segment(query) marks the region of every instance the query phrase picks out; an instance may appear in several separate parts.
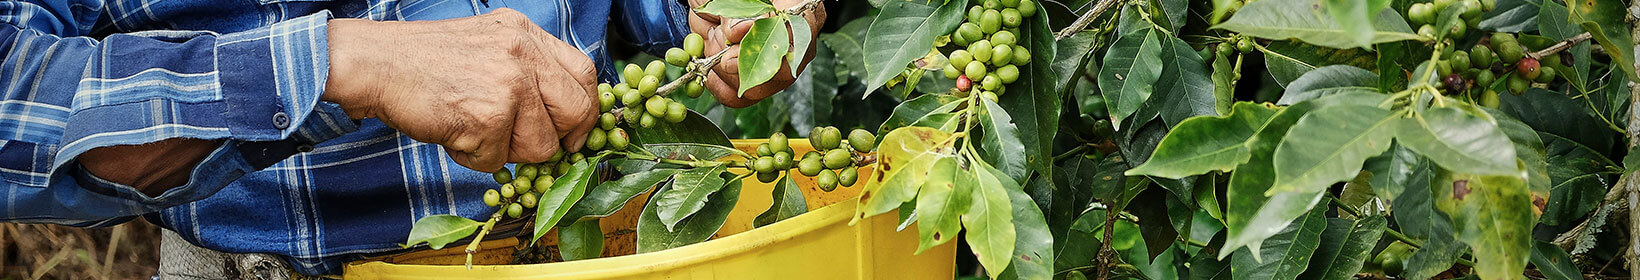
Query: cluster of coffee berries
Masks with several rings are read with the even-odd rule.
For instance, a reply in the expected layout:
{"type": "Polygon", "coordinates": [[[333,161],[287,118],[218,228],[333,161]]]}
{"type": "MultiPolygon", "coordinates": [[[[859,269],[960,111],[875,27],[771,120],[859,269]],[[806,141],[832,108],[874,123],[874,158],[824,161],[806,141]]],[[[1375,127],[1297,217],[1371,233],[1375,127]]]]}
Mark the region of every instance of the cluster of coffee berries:
{"type": "MultiPolygon", "coordinates": [[[[624,81],[613,85],[604,82],[598,86],[598,103],[600,112],[597,127],[593,129],[587,139],[585,149],[589,151],[610,150],[624,150],[630,142],[627,133],[619,126],[623,123],[629,126],[653,127],[659,120],[674,123],[682,122],[688,115],[688,107],[668,96],[672,93],[663,88],[667,64],[680,67],[696,67],[691,62],[701,57],[705,43],[699,34],[691,34],[686,37],[684,47],[668,49],[664,60],[651,61],[645,67],[634,64],[627,64],[619,77],[624,81]]],[[[699,97],[705,92],[703,85],[705,79],[697,78],[684,86],[685,94],[691,98],[699,97]]]]}
{"type": "Polygon", "coordinates": [[[1511,92],[1518,95],[1528,90],[1533,82],[1544,83],[1552,83],[1559,77],[1554,67],[1565,67],[1564,61],[1559,54],[1546,55],[1540,58],[1535,57],[1519,43],[1513,34],[1500,32],[1491,34],[1482,44],[1477,44],[1468,51],[1458,50],[1442,53],[1442,57],[1435,65],[1441,87],[1447,91],[1460,93],[1470,89],[1478,90],[1472,98],[1485,106],[1496,107],[1498,102],[1497,92],[1491,89],[1499,77],[1506,78],[1504,85],[1511,92]]]}
{"type": "Polygon", "coordinates": [[[876,139],[874,135],[866,130],[856,129],[851,132],[848,141],[844,142],[840,130],[834,127],[817,127],[811,130],[809,141],[815,150],[807,152],[800,159],[794,155],[795,151],[790,147],[788,139],[783,133],[776,133],[769,138],[769,142],[761,144],[756,148],[755,157],[746,161],[747,168],[755,172],[758,179],[763,182],[772,182],[778,179],[781,173],[796,168],[801,174],[815,178],[818,187],[826,191],[834,190],[838,186],[853,186],[858,180],[858,171],[854,167],[860,158],[857,154],[870,152],[874,147],[876,139]]]}
{"type": "Polygon", "coordinates": [[[1414,26],[1419,26],[1418,34],[1428,37],[1436,37],[1437,30],[1435,26],[1441,13],[1453,5],[1462,2],[1465,8],[1458,13],[1464,24],[1455,24],[1447,34],[1447,38],[1461,38],[1469,30],[1477,27],[1481,20],[1480,16],[1494,7],[1496,0],[1436,0],[1428,3],[1415,3],[1408,8],[1407,16],[1414,26]]]}
{"type": "Polygon", "coordinates": [[[486,190],[483,199],[485,205],[492,207],[504,207],[499,210],[504,212],[507,217],[514,218],[521,217],[526,209],[533,209],[539,202],[540,197],[551,188],[556,177],[564,175],[574,163],[585,160],[584,156],[578,153],[555,152],[548,161],[534,164],[526,163],[516,165],[517,172],[515,174],[505,167],[491,174],[496,182],[500,184],[499,188],[486,190]]]}
{"type": "Polygon", "coordinates": [[[1021,32],[1019,28],[1026,20],[1037,13],[1037,4],[1032,0],[984,0],[969,8],[965,20],[950,36],[951,42],[964,48],[951,51],[948,55],[950,64],[944,68],[944,76],[956,80],[956,95],[960,97],[975,95],[994,101],[1007,90],[1005,85],[1013,83],[1020,78],[1020,69],[1030,62],[1031,56],[1028,48],[1017,45],[1021,32]]]}

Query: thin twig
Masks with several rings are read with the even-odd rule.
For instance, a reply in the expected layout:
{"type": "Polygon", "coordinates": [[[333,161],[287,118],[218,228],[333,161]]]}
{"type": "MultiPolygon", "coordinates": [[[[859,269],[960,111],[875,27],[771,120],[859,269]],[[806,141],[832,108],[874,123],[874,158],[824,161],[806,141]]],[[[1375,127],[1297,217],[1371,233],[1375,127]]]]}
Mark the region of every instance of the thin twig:
{"type": "Polygon", "coordinates": [[[1084,13],[1079,17],[1069,26],[1058,32],[1055,39],[1060,40],[1067,38],[1085,29],[1095,21],[1099,16],[1112,7],[1116,6],[1121,1],[1115,0],[1102,0],[1092,9],[1084,13]]]}
{"type": "Polygon", "coordinates": [[[685,73],[677,79],[670,82],[658,88],[655,92],[662,93],[669,93],[687,85],[687,83],[692,82],[698,77],[702,77],[711,71],[717,64],[721,62],[723,56],[728,52],[729,48],[725,48],[715,55],[691,62],[696,67],[692,70],[685,73]]]}
{"type": "Polygon", "coordinates": [[[1589,33],[1585,32],[1546,48],[1529,54],[1529,57],[1540,58],[1557,53],[1589,39],[1593,36],[1589,33]]]}

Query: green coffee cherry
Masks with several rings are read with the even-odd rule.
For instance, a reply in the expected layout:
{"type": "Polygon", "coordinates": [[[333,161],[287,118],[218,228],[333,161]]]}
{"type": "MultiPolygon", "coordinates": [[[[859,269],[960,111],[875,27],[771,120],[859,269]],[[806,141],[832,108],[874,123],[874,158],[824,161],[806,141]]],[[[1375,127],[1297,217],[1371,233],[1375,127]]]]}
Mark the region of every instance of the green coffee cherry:
{"type": "MultiPolygon", "coordinates": [[[[988,38],[993,45],[998,46],[1005,46],[1003,45],[1011,46],[1017,43],[1017,36],[1013,33],[1005,30],[1003,31],[999,31],[988,38]]],[[[997,53],[992,55],[997,56],[997,53]]]]}
{"type": "Polygon", "coordinates": [[[968,64],[965,70],[965,75],[971,79],[985,76],[987,74],[987,70],[986,66],[979,62],[975,61],[968,64]]]}
{"type": "Polygon", "coordinates": [[[599,128],[606,130],[613,129],[617,124],[618,120],[616,116],[612,113],[601,113],[599,119],[599,128]]]}
{"type": "Polygon", "coordinates": [[[773,156],[774,150],[770,147],[768,143],[761,143],[754,150],[756,155],[760,157],[773,156]]]}
{"type": "Polygon", "coordinates": [[[1515,40],[1513,36],[1506,33],[1494,33],[1492,44],[1498,55],[1506,64],[1511,64],[1521,60],[1524,56],[1525,50],[1515,40]]]}
{"type": "Polygon", "coordinates": [[[626,90],[621,96],[621,102],[629,108],[635,108],[642,104],[644,100],[644,96],[640,92],[636,90],[626,90]]]}
{"type": "Polygon", "coordinates": [[[818,148],[827,150],[839,148],[842,137],[840,130],[834,127],[827,126],[822,132],[820,137],[818,137],[818,148]]]}
{"type": "Polygon", "coordinates": [[[844,168],[839,175],[839,184],[844,187],[853,186],[857,182],[858,178],[858,172],[856,168],[844,168]]]}
{"type": "MultiPolygon", "coordinates": [[[[971,6],[967,12],[965,18],[967,22],[971,23],[979,21],[985,10],[983,7],[977,5],[975,6],[971,6]]],[[[977,24],[975,26],[977,29],[977,24]]]]}
{"type": "MultiPolygon", "coordinates": [[[[555,150],[551,156],[549,157],[548,162],[559,162],[564,156],[565,152],[561,150],[555,150]]],[[[543,173],[548,170],[542,169],[543,173]]]]}
{"type": "Polygon", "coordinates": [[[777,132],[770,136],[768,144],[772,152],[787,152],[789,159],[791,151],[789,144],[789,139],[783,132],[777,132]]]}
{"type": "Polygon", "coordinates": [[[1428,24],[1432,23],[1430,18],[1432,18],[1430,8],[1426,3],[1415,3],[1408,8],[1407,15],[1410,21],[1415,24],[1428,24]]]}
{"type": "Polygon", "coordinates": [[[1001,87],[1002,82],[995,72],[984,76],[980,83],[982,89],[989,91],[994,91],[1001,87]]]}
{"type": "Polygon", "coordinates": [[[659,78],[665,75],[665,62],[658,60],[653,60],[655,61],[650,61],[644,70],[645,75],[659,78]]]}
{"type": "Polygon", "coordinates": [[[795,164],[789,151],[780,151],[771,156],[773,160],[773,167],[777,170],[786,170],[792,168],[795,164]]]}
{"type": "Polygon", "coordinates": [[[483,196],[483,200],[486,206],[495,207],[499,204],[500,200],[500,196],[499,192],[495,189],[487,189],[483,196]]]}
{"type": "Polygon", "coordinates": [[[624,83],[631,84],[636,84],[644,75],[644,69],[640,66],[636,64],[627,64],[623,71],[623,75],[624,83]]]}
{"type": "Polygon", "coordinates": [[[1246,37],[1241,37],[1236,43],[1236,47],[1238,51],[1243,52],[1249,52],[1253,50],[1253,39],[1246,37]]]}
{"type": "Polygon", "coordinates": [[[862,152],[868,152],[874,150],[875,140],[875,136],[870,132],[863,129],[855,129],[850,132],[848,138],[850,144],[855,151],[862,152]]]}
{"type": "Polygon", "coordinates": [[[1006,84],[1010,84],[1016,81],[1019,77],[1019,71],[1017,67],[1013,65],[1005,65],[997,70],[995,73],[1001,80],[1002,83],[1006,84]]]}
{"type": "Polygon", "coordinates": [[[1452,54],[1451,63],[1452,68],[1458,70],[1466,70],[1471,69],[1471,62],[1470,55],[1466,52],[1461,50],[1457,50],[1452,54]]]}
{"type": "Polygon", "coordinates": [[[688,64],[690,60],[690,56],[687,52],[680,48],[672,48],[667,50],[665,54],[665,59],[666,63],[676,66],[682,67],[688,64]]]}
{"type": "Polygon", "coordinates": [[[684,40],[683,48],[690,57],[702,57],[704,49],[704,39],[700,34],[696,33],[690,33],[684,40]]]}
{"type": "Polygon", "coordinates": [[[994,91],[984,91],[981,93],[981,97],[992,102],[997,102],[999,99],[998,93],[994,91]]]}
{"type": "Polygon", "coordinates": [[[618,99],[612,92],[608,91],[601,91],[599,94],[599,112],[607,112],[611,110],[618,99]]]}
{"type": "Polygon", "coordinates": [[[682,103],[676,102],[671,102],[668,105],[664,120],[670,123],[679,123],[685,120],[688,115],[688,109],[682,103]]]}
{"type": "Polygon", "coordinates": [[[956,35],[966,42],[973,42],[983,38],[983,34],[979,25],[972,22],[968,22],[960,25],[957,30],[956,35]]]}
{"type": "Polygon", "coordinates": [[[1486,90],[1478,102],[1483,106],[1495,109],[1499,107],[1500,103],[1499,97],[1497,92],[1492,90],[1486,90]]]}
{"type": "Polygon", "coordinates": [[[1426,37],[1434,38],[1436,37],[1435,28],[1431,25],[1425,24],[1420,27],[1417,32],[1418,35],[1426,37]]]}
{"type": "Polygon", "coordinates": [[[1450,29],[1446,37],[1449,38],[1462,38],[1467,30],[1467,24],[1456,24],[1450,29]]]}
{"type": "Polygon", "coordinates": [[[819,157],[805,157],[797,163],[798,172],[806,176],[816,176],[824,167],[819,157]]]}
{"type": "Polygon", "coordinates": [[[1481,70],[1475,76],[1475,80],[1477,87],[1484,88],[1489,88],[1495,80],[1495,75],[1491,71],[1487,70],[1481,70]]]}
{"type": "Polygon", "coordinates": [[[1032,0],[1020,0],[1020,4],[1015,8],[1018,10],[1022,17],[1028,18],[1034,16],[1037,11],[1037,4],[1032,0]]]}
{"type": "Polygon", "coordinates": [[[501,184],[510,183],[513,179],[511,171],[504,167],[503,167],[498,170],[492,173],[492,175],[497,184],[501,184]]]}
{"type": "Polygon", "coordinates": [[[664,97],[656,96],[652,96],[647,99],[644,108],[648,114],[655,117],[664,117],[669,103],[664,97]]]}
{"type": "Polygon", "coordinates": [[[656,91],[660,85],[659,77],[655,76],[643,76],[638,84],[638,92],[643,96],[652,96],[657,93],[656,91]]]}
{"type": "Polygon", "coordinates": [[[759,181],[765,183],[771,183],[779,179],[779,172],[769,172],[765,173],[757,173],[756,176],[759,181]]]}
{"type": "Polygon", "coordinates": [[[1478,18],[1482,14],[1483,10],[1483,5],[1480,1],[1476,0],[1467,0],[1463,2],[1467,5],[1465,5],[1465,10],[1461,13],[1460,17],[1466,19],[1478,18]]]}
{"type": "Polygon", "coordinates": [[[1475,45],[1469,53],[1471,65],[1478,68],[1483,68],[1490,67],[1492,63],[1493,52],[1490,48],[1484,45],[1475,45]]]}
{"type": "Polygon", "coordinates": [[[850,155],[847,151],[840,149],[831,149],[825,153],[824,157],[822,162],[827,169],[837,169],[845,167],[853,163],[850,155]]]}
{"type": "Polygon", "coordinates": [[[992,56],[993,46],[989,40],[978,40],[969,45],[967,50],[971,54],[974,61],[985,62],[989,62],[992,56]]]}
{"type": "Polygon", "coordinates": [[[554,177],[549,174],[541,174],[535,178],[534,183],[532,183],[533,191],[537,193],[544,193],[550,189],[555,181],[554,177]]]}
{"type": "Polygon", "coordinates": [[[519,202],[523,208],[529,209],[533,209],[535,207],[539,200],[534,193],[529,193],[527,192],[520,195],[519,202]]]}
{"type": "Polygon", "coordinates": [[[988,9],[983,13],[979,22],[978,22],[982,32],[986,34],[995,33],[1001,29],[1001,16],[1000,11],[988,9]]]}
{"type": "Polygon", "coordinates": [[[512,203],[507,206],[506,215],[511,218],[517,218],[521,217],[523,213],[523,208],[521,204],[516,203],[512,203]]]}
{"type": "Polygon", "coordinates": [[[516,178],[511,184],[515,192],[519,194],[526,193],[530,192],[533,188],[533,177],[525,178],[526,177],[516,178]]]}
{"type": "Polygon", "coordinates": [[[947,64],[943,69],[942,72],[947,79],[956,79],[962,75],[961,71],[951,64],[947,64]]]}
{"type": "Polygon", "coordinates": [[[515,179],[531,179],[538,175],[538,170],[536,166],[532,164],[519,164],[515,165],[518,171],[515,179]]]}
{"type": "Polygon", "coordinates": [[[642,107],[634,106],[628,106],[623,112],[622,118],[629,124],[637,124],[641,119],[640,117],[643,115],[647,115],[644,111],[642,107]]]}
{"type": "Polygon", "coordinates": [[[981,6],[988,9],[997,9],[1001,7],[999,0],[980,0],[980,6],[981,6]]]}
{"type": "Polygon", "coordinates": [[[1013,48],[1008,45],[996,45],[993,49],[992,54],[992,58],[990,61],[991,65],[1005,65],[1012,61],[1013,56],[1012,51],[1013,48]]]}
{"type": "Polygon", "coordinates": [[[597,90],[601,93],[606,92],[610,92],[613,90],[613,86],[611,84],[607,83],[601,83],[597,86],[597,90]]]}
{"type": "Polygon", "coordinates": [[[812,158],[818,160],[822,159],[824,154],[817,151],[816,151],[811,150],[811,151],[806,152],[801,159],[808,159],[812,158]]]}
{"type": "Polygon", "coordinates": [[[698,98],[703,94],[704,90],[703,82],[691,82],[686,84],[686,94],[691,98],[698,98]]]}
{"type": "Polygon", "coordinates": [[[960,50],[954,50],[949,57],[948,62],[955,67],[960,70],[973,60],[972,54],[968,51],[959,49],[960,50]]]}
{"type": "Polygon", "coordinates": [[[607,145],[611,150],[616,150],[618,151],[625,150],[630,142],[627,135],[622,128],[615,128],[607,132],[608,136],[607,145]]]}
{"type": "Polygon", "coordinates": [[[838,180],[836,173],[831,170],[823,170],[815,177],[817,186],[821,189],[825,191],[830,191],[834,190],[837,186],[838,180]]]}
{"type": "Polygon", "coordinates": [[[1556,72],[1555,68],[1547,67],[1543,67],[1538,71],[1540,72],[1538,76],[1535,80],[1542,83],[1549,83],[1553,82],[1556,77],[1556,72]]]}
{"type": "Polygon", "coordinates": [[[1025,65],[1029,63],[1031,59],[1031,55],[1028,48],[1013,48],[1013,53],[1014,57],[1011,64],[1018,65],[1025,65]]]}
{"type": "Polygon", "coordinates": [[[1562,60],[1560,55],[1556,54],[1550,54],[1540,58],[1541,66],[1545,67],[1564,66],[1570,66],[1568,65],[1562,64],[1562,60]]]}
{"type": "Polygon", "coordinates": [[[606,143],[606,138],[607,136],[602,129],[594,128],[588,136],[585,143],[585,148],[592,150],[602,150],[606,143]]]}
{"type": "Polygon", "coordinates": [[[1012,28],[1020,26],[1023,20],[1023,17],[1017,9],[1013,8],[1006,8],[1001,11],[1001,21],[1003,26],[1012,28]]]}
{"type": "Polygon", "coordinates": [[[516,194],[516,190],[513,184],[509,183],[503,184],[500,188],[500,193],[503,198],[513,198],[516,194]]]}
{"type": "Polygon", "coordinates": [[[1019,6],[1019,0],[1001,0],[999,1],[1001,5],[1001,6],[1010,8],[1019,6]]]}
{"type": "Polygon", "coordinates": [[[653,127],[657,123],[658,119],[654,115],[648,114],[642,114],[639,119],[639,125],[644,128],[653,127]]]}
{"type": "Polygon", "coordinates": [[[753,161],[753,171],[760,173],[768,173],[774,171],[774,158],[767,156],[759,157],[753,161]]]}
{"type": "Polygon", "coordinates": [[[1518,73],[1515,75],[1511,75],[1507,82],[1507,86],[1512,93],[1516,95],[1522,94],[1530,88],[1530,81],[1522,77],[1518,73]]]}

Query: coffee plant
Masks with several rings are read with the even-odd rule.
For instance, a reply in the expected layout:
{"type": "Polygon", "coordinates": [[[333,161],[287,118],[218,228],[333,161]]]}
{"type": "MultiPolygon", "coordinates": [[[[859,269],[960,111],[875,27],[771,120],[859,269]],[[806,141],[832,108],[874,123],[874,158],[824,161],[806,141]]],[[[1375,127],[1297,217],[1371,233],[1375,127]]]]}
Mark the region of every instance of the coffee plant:
{"type": "Polygon", "coordinates": [[[713,0],[694,11],[755,22],[739,42],[739,85],[760,85],[788,66],[793,74],[813,55],[792,87],[752,107],[731,110],[702,95],[701,79],[725,54],[703,54],[699,34],[660,57],[633,56],[615,85],[600,85],[600,122],[583,150],[495,173],[498,187],[485,193],[484,203],[498,210],[485,223],[447,214],[419,220],[406,245],[425,243],[434,248],[469,239],[469,254],[497,222],[521,219],[532,242],[556,227],[563,261],[598,257],[602,240],[596,219],[609,216],[639,194],[650,193],[636,231],[639,253],[703,242],[722,226],[745,178],[775,183],[774,205],[755,221],[760,227],[807,211],[793,176],[814,177],[820,189],[862,187],[855,221],[890,212],[920,237],[918,252],[953,241],[965,244],[959,273],[992,278],[1055,279],[1295,279],[1402,278],[1556,279],[1609,278],[1640,272],[1630,250],[1632,220],[1612,218],[1635,206],[1624,200],[1640,161],[1632,152],[1631,89],[1636,85],[1634,28],[1625,14],[1640,7],[1620,0],[926,0],[804,1],[783,10],[762,0],[713,0]],[[768,138],[751,153],[729,147],[729,135],[768,138]],[[800,15],[826,4],[831,23],[814,27],[800,15]],[[796,155],[787,135],[806,136],[817,151],[796,155]]]}

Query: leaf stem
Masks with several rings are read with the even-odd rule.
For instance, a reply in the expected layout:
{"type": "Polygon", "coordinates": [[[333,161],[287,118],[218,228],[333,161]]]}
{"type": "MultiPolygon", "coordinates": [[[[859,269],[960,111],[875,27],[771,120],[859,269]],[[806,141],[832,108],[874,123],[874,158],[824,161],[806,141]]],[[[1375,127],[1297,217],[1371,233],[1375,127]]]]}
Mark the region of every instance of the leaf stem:
{"type": "Polygon", "coordinates": [[[479,245],[494,226],[497,221],[501,219],[504,212],[506,211],[505,208],[498,208],[485,223],[477,234],[473,236],[473,239],[464,251],[466,255],[466,268],[470,270],[472,269],[472,261],[473,255],[480,249],[479,245]]]}
{"type": "Polygon", "coordinates": [[[1082,144],[1084,145],[1079,145],[1074,148],[1070,150],[1060,154],[1053,157],[1053,162],[1058,162],[1070,157],[1077,155],[1088,149],[1090,146],[1086,144],[1082,144]]]}
{"type": "Polygon", "coordinates": [[[669,93],[675,91],[693,81],[699,77],[703,77],[713,69],[717,64],[721,62],[723,56],[730,50],[726,48],[718,53],[705,58],[695,60],[690,63],[694,68],[686,72],[677,79],[659,87],[655,92],[664,93],[669,93]]]}
{"type": "Polygon", "coordinates": [[[688,160],[667,158],[644,154],[639,154],[623,151],[616,151],[611,153],[621,155],[629,159],[651,161],[670,164],[682,165],[695,168],[706,167],[726,166],[732,168],[746,168],[746,165],[737,161],[727,160],[723,161],[707,160],[688,160]]]}

